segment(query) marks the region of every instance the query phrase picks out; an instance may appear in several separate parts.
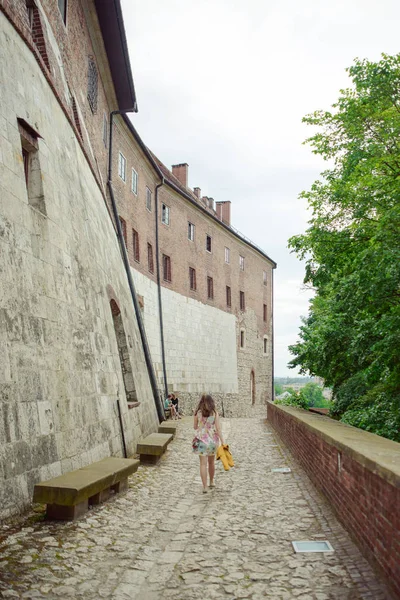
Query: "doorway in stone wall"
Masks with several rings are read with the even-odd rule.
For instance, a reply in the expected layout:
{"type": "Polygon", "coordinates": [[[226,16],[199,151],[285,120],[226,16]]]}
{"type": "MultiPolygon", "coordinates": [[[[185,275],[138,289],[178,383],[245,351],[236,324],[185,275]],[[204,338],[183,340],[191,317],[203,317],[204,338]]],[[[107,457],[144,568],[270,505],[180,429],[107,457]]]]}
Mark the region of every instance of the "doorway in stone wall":
{"type": "Polygon", "coordinates": [[[123,324],[121,312],[116,302],[112,299],[110,302],[110,306],[112,314],[120,361],[127,402],[137,402],[137,398],[135,386],[131,364],[129,356],[129,348],[123,324]]]}
{"type": "Polygon", "coordinates": [[[255,403],[255,374],[254,370],[251,371],[250,380],[250,388],[251,404],[254,405],[255,403]]]}

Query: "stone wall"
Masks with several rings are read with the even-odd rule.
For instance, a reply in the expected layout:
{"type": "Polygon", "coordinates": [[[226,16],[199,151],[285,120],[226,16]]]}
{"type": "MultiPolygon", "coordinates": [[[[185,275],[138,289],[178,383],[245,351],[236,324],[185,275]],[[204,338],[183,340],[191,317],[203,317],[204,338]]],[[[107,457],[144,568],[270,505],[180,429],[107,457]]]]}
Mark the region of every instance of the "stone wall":
{"type": "Polygon", "coordinates": [[[291,407],[286,407],[268,403],[268,419],[302,465],[314,483],[326,496],[334,508],[338,517],[354,538],[363,552],[382,572],[398,598],[400,598],[400,444],[322,416],[291,407]]]}
{"type": "Polygon", "coordinates": [[[158,421],[133,308],[114,228],[107,211],[105,200],[68,120],[33,54],[8,20],[0,12],[0,80],[9,84],[0,86],[0,451],[0,518],[5,518],[29,505],[34,483],[88,464],[105,456],[122,454],[121,434],[116,403],[120,399],[128,453],[134,453],[137,439],[156,429],[158,421]],[[31,201],[28,195],[17,117],[24,120],[40,135],[36,159],[40,169],[43,197],[40,205],[31,201]],[[114,322],[110,306],[111,299],[118,304],[127,342],[123,350],[125,362],[128,352],[136,397],[141,406],[130,410],[127,403],[114,322]],[[29,75],[29,86],[24,84],[29,75]]]}

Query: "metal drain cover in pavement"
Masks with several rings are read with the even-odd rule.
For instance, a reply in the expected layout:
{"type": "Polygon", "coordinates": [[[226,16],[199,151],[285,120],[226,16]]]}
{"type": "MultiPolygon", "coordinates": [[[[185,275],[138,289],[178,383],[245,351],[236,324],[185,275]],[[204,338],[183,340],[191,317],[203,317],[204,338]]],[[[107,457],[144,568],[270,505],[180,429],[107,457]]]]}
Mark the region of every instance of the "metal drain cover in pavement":
{"type": "Polygon", "coordinates": [[[279,473],[290,473],[291,471],[291,469],[287,467],[282,467],[284,468],[275,468],[271,469],[272,472],[279,473]]]}
{"type": "Polygon", "coordinates": [[[327,541],[299,541],[295,542],[291,542],[296,553],[312,553],[329,552],[333,552],[334,550],[330,543],[327,541]]]}

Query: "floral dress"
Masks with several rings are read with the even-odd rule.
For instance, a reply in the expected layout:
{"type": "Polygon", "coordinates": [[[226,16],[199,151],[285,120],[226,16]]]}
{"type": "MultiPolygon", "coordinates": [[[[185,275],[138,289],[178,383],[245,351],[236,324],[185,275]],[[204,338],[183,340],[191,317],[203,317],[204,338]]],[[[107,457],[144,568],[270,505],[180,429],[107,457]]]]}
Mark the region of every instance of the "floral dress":
{"type": "Polygon", "coordinates": [[[197,412],[198,422],[198,428],[192,444],[193,452],[201,456],[207,456],[215,454],[219,443],[219,437],[216,431],[215,424],[215,414],[208,417],[203,417],[202,412],[197,412]]]}

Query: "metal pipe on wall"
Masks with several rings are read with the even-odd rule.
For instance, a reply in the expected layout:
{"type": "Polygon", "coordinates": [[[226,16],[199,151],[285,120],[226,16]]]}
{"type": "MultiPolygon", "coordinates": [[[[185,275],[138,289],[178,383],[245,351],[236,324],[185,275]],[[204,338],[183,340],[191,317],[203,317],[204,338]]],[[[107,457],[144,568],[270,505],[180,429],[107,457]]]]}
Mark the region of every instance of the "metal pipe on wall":
{"type": "Polygon", "coordinates": [[[109,163],[108,180],[107,184],[109,189],[113,213],[117,230],[117,235],[120,246],[125,269],[127,276],[133,304],[141,338],[147,368],[149,376],[158,417],[160,422],[165,420],[164,410],[158,392],[158,388],[146,335],[139,304],[134,285],[125,244],[122,232],[121,225],[115,199],[112,183],[112,152],[113,130],[113,116],[116,114],[124,114],[131,111],[112,111],[110,114],[110,128],[109,151],[109,163]]]}

